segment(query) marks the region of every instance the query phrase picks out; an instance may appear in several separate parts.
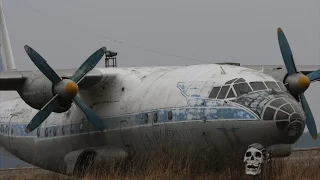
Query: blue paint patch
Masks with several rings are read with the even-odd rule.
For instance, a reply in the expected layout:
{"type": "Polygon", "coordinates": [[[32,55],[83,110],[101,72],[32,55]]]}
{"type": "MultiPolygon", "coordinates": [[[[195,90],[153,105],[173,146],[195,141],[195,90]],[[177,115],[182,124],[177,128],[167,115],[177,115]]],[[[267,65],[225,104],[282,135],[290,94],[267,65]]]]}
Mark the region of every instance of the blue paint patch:
{"type": "Polygon", "coordinates": [[[221,100],[212,100],[208,99],[196,98],[189,98],[188,101],[187,100],[189,106],[193,107],[197,107],[201,106],[206,107],[216,107],[221,106],[223,105],[223,101],[221,100]]]}
{"type": "Polygon", "coordinates": [[[224,108],[223,111],[223,119],[235,119],[239,120],[246,119],[251,119],[256,118],[253,115],[242,109],[228,108],[224,108]]]}
{"type": "MultiPolygon", "coordinates": [[[[123,120],[131,120],[131,126],[138,125],[143,125],[150,124],[154,123],[153,120],[154,113],[158,113],[157,114],[158,119],[156,123],[179,122],[183,121],[202,120],[210,121],[213,120],[259,120],[252,113],[241,107],[231,103],[227,105],[220,101],[195,98],[196,99],[190,99],[195,106],[193,107],[186,107],[166,109],[151,110],[143,112],[136,114],[127,115],[123,116],[103,118],[104,123],[108,125],[109,129],[115,129],[120,127],[120,122],[123,120]],[[173,116],[169,119],[169,114],[173,116]]],[[[41,127],[28,134],[24,132],[27,124],[14,124],[9,126],[9,124],[0,124],[0,134],[8,136],[33,136],[41,138],[68,135],[85,133],[98,132],[89,121],[80,120],[76,123],[72,124],[55,125],[48,127],[41,127]]],[[[236,132],[236,129],[232,130],[236,132]]]]}

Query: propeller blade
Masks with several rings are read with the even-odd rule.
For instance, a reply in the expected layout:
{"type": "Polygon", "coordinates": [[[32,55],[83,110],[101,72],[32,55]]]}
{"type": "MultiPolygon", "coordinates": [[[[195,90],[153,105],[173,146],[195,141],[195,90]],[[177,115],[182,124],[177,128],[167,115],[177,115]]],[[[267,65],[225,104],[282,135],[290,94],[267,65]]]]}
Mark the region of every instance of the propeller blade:
{"type": "Polygon", "coordinates": [[[320,79],[320,68],[319,70],[312,72],[306,75],[309,79],[310,81],[314,81],[320,79]]]}
{"type": "Polygon", "coordinates": [[[61,81],[62,80],[53,69],[49,66],[44,58],[40,56],[37,52],[27,45],[24,46],[26,52],[30,58],[33,62],[44,75],[55,85],[61,81]]]}
{"type": "Polygon", "coordinates": [[[100,130],[104,130],[105,129],[105,125],[104,124],[100,117],[89,107],[84,103],[78,95],[76,95],[73,100],[82,111],[87,117],[87,118],[96,128],[100,130]]]}
{"type": "Polygon", "coordinates": [[[297,73],[297,70],[293,59],[293,55],[290,47],[284,33],[283,32],[281,28],[278,28],[277,32],[278,34],[278,40],[282,56],[287,70],[289,75],[291,75],[297,73]]]}
{"type": "Polygon", "coordinates": [[[74,82],[79,83],[86,74],[95,67],[105,53],[106,51],[106,47],[102,47],[90,56],[77,70],[70,79],[74,81],[74,82]]]}
{"type": "Polygon", "coordinates": [[[58,106],[57,101],[55,100],[58,95],[56,95],[43,107],[42,108],[33,118],[27,126],[25,130],[26,133],[32,132],[34,130],[39,126],[41,125],[41,123],[45,121],[47,117],[51,114],[56,106],[58,106]]]}
{"type": "Polygon", "coordinates": [[[306,124],[310,134],[311,134],[312,138],[315,139],[317,138],[317,129],[313,115],[306,99],[304,95],[305,94],[301,94],[299,95],[300,97],[301,103],[305,113],[306,117],[306,124]]]}

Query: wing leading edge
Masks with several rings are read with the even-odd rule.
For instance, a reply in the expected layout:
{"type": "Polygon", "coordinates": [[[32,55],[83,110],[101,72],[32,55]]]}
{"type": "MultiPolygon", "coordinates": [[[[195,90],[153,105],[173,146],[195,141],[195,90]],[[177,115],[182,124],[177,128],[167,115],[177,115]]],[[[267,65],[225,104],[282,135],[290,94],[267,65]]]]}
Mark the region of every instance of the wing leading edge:
{"type": "MultiPolygon", "coordinates": [[[[19,91],[27,79],[34,79],[45,76],[39,71],[10,71],[6,72],[0,72],[0,91],[7,91],[14,90],[19,91]]],[[[108,75],[103,75],[101,71],[97,69],[93,69],[93,70],[89,72],[79,84],[79,87],[83,90],[87,90],[97,86],[99,83],[104,81],[107,76],[108,75]]],[[[71,78],[76,69],[65,69],[63,70],[56,70],[57,73],[60,77],[65,78],[71,78]]]]}

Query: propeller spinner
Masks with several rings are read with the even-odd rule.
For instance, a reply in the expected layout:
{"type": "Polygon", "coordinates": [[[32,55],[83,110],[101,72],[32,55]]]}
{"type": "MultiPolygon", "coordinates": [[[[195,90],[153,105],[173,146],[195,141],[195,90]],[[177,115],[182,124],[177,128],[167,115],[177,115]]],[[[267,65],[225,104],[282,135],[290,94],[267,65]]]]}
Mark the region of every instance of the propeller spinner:
{"type": "Polygon", "coordinates": [[[287,40],[281,28],[278,28],[277,32],[278,36],[278,39],[281,52],[288,74],[287,79],[286,77],[285,83],[288,84],[288,90],[289,90],[291,94],[296,95],[299,97],[300,101],[305,113],[306,117],[306,121],[307,127],[312,137],[315,139],[317,138],[317,129],[313,115],[306,99],[304,95],[304,91],[308,89],[309,86],[312,81],[320,79],[320,70],[315,71],[305,75],[297,71],[297,69],[295,65],[292,52],[287,40]]]}
{"type": "Polygon", "coordinates": [[[59,102],[63,101],[72,103],[72,101],[81,109],[88,119],[97,129],[101,130],[105,129],[105,126],[101,119],[92,109],[87,106],[77,94],[78,94],[79,89],[78,85],[86,74],[95,67],[105,53],[107,48],[103,47],[101,48],[91,55],[75,72],[70,79],[63,79],[47,64],[46,60],[42,57],[34,50],[30,47],[26,45],[25,49],[28,55],[33,62],[44,75],[52,82],[53,86],[53,91],[55,95],[45,106],[41,108],[39,112],[35,115],[31,121],[27,126],[25,130],[28,133],[32,131],[42,124],[45,120],[55,109],[59,108],[59,102]]]}

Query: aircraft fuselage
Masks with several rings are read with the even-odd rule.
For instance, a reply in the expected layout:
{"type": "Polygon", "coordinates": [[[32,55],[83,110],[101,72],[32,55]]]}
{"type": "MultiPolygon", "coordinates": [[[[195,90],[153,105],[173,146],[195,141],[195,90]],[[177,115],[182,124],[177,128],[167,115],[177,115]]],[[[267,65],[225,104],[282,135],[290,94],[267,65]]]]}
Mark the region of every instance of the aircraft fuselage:
{"type": "Polygon", "coordinates": [[[80,91],[81,96],[103,120],[107,128],[103,132],[96,130],[77,107],[73,103],[69,111],[62,113],[52,113],[39,128],[28,134],[24,131],[27,125],[38,110],[31,108],[20,98],[0,103],[0,144],[17,157],[27,162],[43,168],[63,173],[69,173],[67,159],[73,152],[103,147],[110,147],[123,150],[129,154],[130,151],[141,152],[154,150],[167,143],[171,149],[180,144],[187,146],[195,145],[198,149],[212,147],[221,150],[245,147],[253,143],[260,143],[267,147],[276,144],[292,144],[299,138],[303,131],[305,124],[305,116],[299,104],[286,92],[277,85],[278,89],[268,88],[243,93],[241,89],[236,89],[237,85],[250,82],[279,83],[278,81],[263,73],[242,67],[211,64],[179,67],[139,68],[118,68],[98,69],[104,74],[116,74],[116,76],[107,77],[104,84],[91,90],[80,91]],[[293,120],[290,116],[278,118],[279,111],[288,111],[281,108],[289,104],[293,110],[286,114],[298,114],[300,118],[293,120]],[[224,86],[227,86],[225,94],[213,97],[212,93],[213,87],[222,87],[221,92],[224,86]],[[272,117],[268,117],[267,107],[272,107],[275,111],[270,113],[272,117]],[[273,103],[279,98],[283,102],[273,103]],[[230,95],[231,91],[236,95],[230,95]],[[227,82],[234,79],[232,83],[227,82]],[[245,81],[236,82],[241,79],[245,81]]]}

